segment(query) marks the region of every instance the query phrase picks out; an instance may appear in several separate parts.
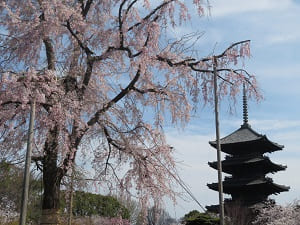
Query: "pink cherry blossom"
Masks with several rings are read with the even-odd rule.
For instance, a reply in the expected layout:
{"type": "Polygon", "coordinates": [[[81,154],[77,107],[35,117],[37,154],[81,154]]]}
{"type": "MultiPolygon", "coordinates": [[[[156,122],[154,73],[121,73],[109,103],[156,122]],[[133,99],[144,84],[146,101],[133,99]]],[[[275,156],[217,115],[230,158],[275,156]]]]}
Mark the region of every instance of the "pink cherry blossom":
{"type": "MultiPolygon", "coordinates": [[[[172,154],[173,148],[166,143],[163,127],[165,121],[170,121],[175,125],[183,126],[189,122],[192,110],[198,106],[212,102],[213,86],[213,57],[193,58],[189,55],[188,41],[193,35],[187,35],[178,40],[166,41],[167,37],[165,30],[170,26],[176,27],[190,18],[189,5],[180,0],[151,1],[145,0],[63,0],[2,0],[0,7],[0,70],[1,74],[0,93],[0,127],[1,131],[0,148],[15,154],[24,150],[27,132],[30,102],[36,101],[34,158],[42,162],[45,192],[43,209],[58,208],[57,196],[61,181],[76,160],[79,164],[84,161],[84,157],[90,161],[95,171],[95,179],[103,186],[119,188],[125,193],[135,194],[146,209],[150,202],[157,202],[165,196],[175,199],[174,185],[178,176],[176,170],[176,162],[172,154]]],[[[235,98],[242,83],[246,82],[249,96],[261,99],[254,76],[250,75],[243,69],[231,68],[250,54],[249,41],[242,41],[229,46],[222,54],[213,56],[217,59],[220,79],[219,90],[220,97],[235,98]]],[[[199,0],[194,0],[189,3],[194,5],[200,15],[204,13],[205,5],[199,0]]]]}

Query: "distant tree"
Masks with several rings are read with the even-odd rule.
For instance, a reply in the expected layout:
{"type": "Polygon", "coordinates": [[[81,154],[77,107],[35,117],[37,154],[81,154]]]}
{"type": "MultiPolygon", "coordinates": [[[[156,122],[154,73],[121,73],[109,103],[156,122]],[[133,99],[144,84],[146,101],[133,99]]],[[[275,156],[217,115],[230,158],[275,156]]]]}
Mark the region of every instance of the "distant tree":
{"type": "Polygon", "coordinates": [[[259,97],[254,78],[242,70],[230,68],[231,63],[236,65],[241,58],[250,56],[249,41],[236,42],[219,55],[200,58],[193,58],[193,36],[187,35],[178,40],[170,40],[164,35],[169,27],[176,27],[190,18],[188,8],[196,8],[201,16],[204,6],[201,0],[192,0],[187,4],[182,0],[151,1],[147,0],[19,0],[1,0],[0,8],[0,150],[4,149],[13,156],[17,156],[24,148],[26,140],[30,102],[36,101],[36,108],[34,158],[41,163],[44,187],[42,208],[48,215],[51,211],[54,215],[59,208],[60,188],[62,180],[75,161],[78,151],[82,151],[81,156],[92,157],[97,179],[109,187],[113,185],[127,192],[135,188],[144,210],[151,199],[159,202],[165,195],[174,199],[176,194],[173,190],[174,179],[177,175],[171,147],[166,143],[163,127],[165,117],[175,123],[187,124],[194,105],[200,103],[204,105],[212,100],[212,80],[213,64],[217,66],[220,79],[219,94],[234,97],[238,92],[240,84],[247,80],[249,92],[259,97]],[[154,114],[153,118],[149,118],[149,114],[154,114]]]}
{"type": "MultiPolygon", "coordinates": [[[[104,196],[99,194],[95,194],[81,191],[75,191],[73,199],[73,206],[72,211],[74,216],[78,217],[91,216],[99,216],[103,217],[116,218],[120,217],[124,219],[130,219],[130,214],[127,208],[120,203],[117,199],[111,196],[104,196]]],[[[63,196],[61,199],[61,210],[65,212],[67,207],[66,205],[66,201],[63,196]]],[[[63,192],[64,194],[67,192],[63,192]]]]}
{"type": "Polygon", "coordinates": [[[97,216],[92,216],[90,217],[80,217],[74,218],[74,222],[72,222],[72,225],[131,225],[133,224],[129,223],[129,220],[118,218],[109,218],[97,216]]]}
{"type": "Polygon", "coordinates": [[[22,180],[23,174],[21,169],[17,167],[6,162],[2,161],[1,163],[0,161],[0,181],[1,179],[0,186],[0,202],[1,208],[5,207],[9,207],[13,211],[17,211],[20,207],[21,196],[20,191],[22,188],[22,180]]]}
{"type": "MultiPolygon", "coordinates": [[[[6,212],[6,214],[14,215],[12,219],[16,219],[16,217],[20,211],[20,207],[22,194],[23,174],[23,169],[13,164],[3,161],[0,164],[0,209],[2,213],[6,212]]],[[[40,217],[41,213],[41,195],[42,191],[41,186],[41,180],[31,174],[30,179],[29,199],[28,204],[28,210],[27,215],[28,221],[37,222],[40,217]]]]}
{"type": "Polygon", "coordinates": [[[154,206],[149,209],[148,208],[147,219],[147,225],[172,225],[176,223],[176,219],[172,218],[169,214],[168,212],[167,212],[163,209],[158,208],[154,206]]]}
{"type": "Polygon", "coordinates": [[[142,215],[142,211],[140,203],[135,199],[134,199],[129,196],[123,195],[123,196],[115,194],[118,201],[128,209],[130,216],[130,224],[133,225],[141,225],[144,220],[143,221],[142,215]]]}
{"type": "Polygon", "coordinates": [[[183,224],[188,225],[219,225],[220,222],[218,217],[211,215],[213,214],[205,213],[200,213],[200,212],[196,210],[192,210],[183,217],[182,220],[183,224]]]}

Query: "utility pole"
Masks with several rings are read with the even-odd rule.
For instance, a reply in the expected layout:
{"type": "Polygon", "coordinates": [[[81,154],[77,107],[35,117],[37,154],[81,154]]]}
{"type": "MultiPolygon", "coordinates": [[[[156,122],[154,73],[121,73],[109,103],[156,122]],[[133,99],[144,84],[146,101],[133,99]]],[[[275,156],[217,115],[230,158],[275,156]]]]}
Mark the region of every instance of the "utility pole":
{"type": "Polygon", "coordinates": [[[217,84],[217,80],[218,76],[217,71],[217,59],[214,55],[213,60],[213,66],[214,78],[213,76],[214,82],[214,96],[215,112],[215,116],[216,134],[217,154],[218,181],[219,197],[219,205],[220,225],[224,225],[224,212],[223,193],[222,174],[221,154],[220,136],[219,125],[219,105],[218,101],[217,84]]]}
{"type": "Polygon", "coordinates": [[[72,165],[71,176],[70,186],[69,201],[69,205],[68,220],[68,225],[72,225],[72,216],[73,200],[73,193],[74,177],[74,164],[72,165]]]}
{"type": "Polygon", "coordinates": [[[25,225],[27,212],[28,195],[29,191],[30,168],[31,160],[32,145],[33,133],[34,124],[35,116],[35,100],[34,98],[31,102],[31,108],[29,126],[28,136],[27,143],[27,148],[25,166],[23,181],[23,185],[22,200],[20,218],[20,225],[25,225]]]}

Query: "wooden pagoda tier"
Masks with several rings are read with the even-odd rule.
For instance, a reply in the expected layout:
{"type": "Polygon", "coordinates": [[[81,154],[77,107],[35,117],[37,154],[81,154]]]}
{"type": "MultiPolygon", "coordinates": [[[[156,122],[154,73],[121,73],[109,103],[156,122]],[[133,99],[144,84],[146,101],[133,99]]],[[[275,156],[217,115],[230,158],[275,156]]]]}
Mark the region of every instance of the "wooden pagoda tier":
{"type": "MultiPolygon", "coordinates": [[[[273,163],[269,158],[269,157],[261,155],[254,154],[254,155],[250,154],[238,157],[226,156],[224,161],[223,159],[222,164],[222,172],[224,172],[230,174],[247,174],[250,176],[254,174],[259,170],[262,174],[273,173],[280,171],[285,170],[287,167],[283,165],[273,163]]],[[[214,162],[208,162],[209,166],[217,170],[217,163],[216,161],[214,162]]]]}
{"type": "MultiPolygon", "coordinates": [[[[288,191],[289,187],[282,185],[275,184],[272,179],[267,177],[255,178],[256,177],[250,178],[239,178],[225,177],[225,180],[223,182],[223,189],[224,193],[232,195],[232,200],[239,200],[245,202],[254,201],[255,203],[260,202],[266,200],[269,195],[274,194],[278,194],[284,191],[288,191]]],[[[218,191],[218,183],[208,184],[208,187],[213,190],[218,191]]]]}
{"type": "MultiPolygon", "coordinates": [[[[262,135],[253,130],[248,123],[244,123],[240,128],[224,138],[220,139],[221,148],[222,152],[232,155],[246,155],[255,153],[259,154],[263,154],[267,152],[272,152],[282,150],[284,146],[271,141],[264,135],[262,135]]],[[[209,141],[210,145],[216,148],[216,141],[209,141]]]]}

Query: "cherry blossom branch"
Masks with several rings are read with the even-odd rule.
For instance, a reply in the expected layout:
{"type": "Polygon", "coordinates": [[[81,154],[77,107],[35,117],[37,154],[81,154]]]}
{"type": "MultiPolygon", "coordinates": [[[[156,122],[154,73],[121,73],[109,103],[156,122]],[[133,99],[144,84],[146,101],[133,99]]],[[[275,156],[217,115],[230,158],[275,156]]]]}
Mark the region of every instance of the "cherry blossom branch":
{"type": "MultiPolygon", "coordinates": [[[[190,58],[186,59],[176,62],[172,62],[172,60],[168,58],[158,55],[157,54],[156,59],[160,61],[165,62],[171,67],[183,66],[187,66],[190,67],[193,71],[197,72],[206,73],[212,73],[215,71],[207,69],[203,69],[196,67],[198,66],[200,62],[204,62],[213,61],[213,58],[223,58],[227,53],[230,50],[236,46],[249,42],[251,41],[249,40],[245,40],[238,42],[234,43],[227,48],[224,52],[218,55],[205,58],[199,60],[195,62],[195,58],[190,58]]],[[[219,68],[221,69],[217,69],[217,72],[227,71],[228,72],[232,72],[240,76],[241,74],[237,72],[243,72],[250,77],[252,77],[246,70],[240,69],[234,70],[226,68],[219,68]]],[[[218,74],[218,77],[223,80],[233,85],[233,83],[218,74]]],[[[244,78],[248,83],[251,83],[248,79],[244,78]]]]}
{"type": "MultiPolygon", "coordinates": [[[[145,21],[147,20],[159,10],[165,6],[171,3],[172,2],[176,1],[174,0],[171,0],[167,1],[158,6],[154,9],[140,21],[145,21]]],[[[135,24],[128,29],[128,31],[129,31],[138,26],[142,24],[142,22],[139,22],[135,24]]]]}
{"type": "Polygon", "coordinates": [[[108,165],[112,170],[114,176],[119,184],[122,185],[124,189],[129,195],[137,198],[137,196],[131,193],[128,189],[128,188],[123,186],[122,183],[116,172],[115,168],[109,163],[108,165]]]}
{"type": "Polygon", "coordinates": [[[55,70],[55,56],[54,49],[52,45],[51,40],[48,36],[47,38],[43,39],[44,44],[45,46],[47,59],[48,69],[51,70],[55,70]]]}
{"type": "Polygon", "coordinates": [[[140,122],[133,128],[129,128],[131,127],[127,126],[128,130],[119,130],[115,124],[110,121],[106,120],[102,120],[97,123],[102,124],[103,124],[103,123],[115,132],[122,134],[131,133],[137,131],[138,129],[145,128],[145,127],[143,124],[142,126],[140,122]]]}
{"type": "MultiPolygon", "coordinates": [[[[84,50],[88,57],[90,57],[90,62],[94,62],[103,60],[107,58],[110,52],[111,53],[113,51],[126,51],[128,54],[129,58],[133,58],[141,54],[141,52],[136,52],[138,53],[133,54],[129,47],[124,46],[123,41],[120,41],[120,47],[114,47],[112,46],[108,47],[106,51],[102,54],[98,56],[91,56],[94,55],[94,52],[85,44],[83,42],[73,30],[72,28],[69,20],[66,21],[68,22],[64,25],[68,30],[71,34],[76,40],[77,41],[79,46],[84,50]]],[[[122,24],[122,22],[119,23],[121,23],[120,25],[119,32],[122,32],[121,28],[122,24]]],[[[120,33],[120,37],[123,37],[123,34],[120,33]]]]}
{"type": "Polygon", "coordinates": [[[167,94],[164,90],[160,89],[153,88],[143,89],[139,89],[135,87],[134,87],[131,89],[141,94],[151,93],[155,93],[167,95],[167,94]]]}
{"type": "MultiPolygon", "coordinates": [[[[123,46],[123,42],[122,41],[120,48],[110,47],[101,55],[99,56],[92,56],[94,53],[90,50],[88,46],[82,42],[78,36],[73,30],[69,21],[67,21],[66,25],[65,25],[73,37],[77,40],[78,44],[85,52],[87,56],[87,66],[83,81],[83,85],[81,91],[81,96],[83,96],[86,89],[87,88],[92,74],[94,61],[95,62],[100,61],[106,59],[111,52],[116,50],[125,51],[128,53],[129,58],[133,58],[136,57],[142,53],[138,52],[134,54],[132,52],[128,47],[123,46]]],[[[147,43],[147,39],[146,41],[145,45],[147,43]]]]}
{"type": "Polygon", "coordinates": [[[93,69],[94,61],[89,57],[87,57],[87,67],[84,75],[82,88],[81,89],[81,96],[83,99],[84,93],[85,91],[88,86],[92,73],[93,69]]]}
{"type": "MultiPolygon", "coordinates": [[[[214,57],[219,58],[221,58],[225,56],[227,52],[236,46],[237,46],[244,43],[250,42],[250,40],[245,40],[243,41],[242,41],[234,43],[227,48],[224,52],[218,55],[215,55],[214,57]]],[[[213,57],[211,55],[210,57],[203,58],[198,61],[197,61],[192,64],[196,65],[200,63],[200,62],[204,62],[211,61],[213,57]]]]}
{"type": "Polygon", "coordinates": [[[66,156],[63,161],[63,165],[61,169],[62,169],[63,175],[66,174],[66,173],[70,167],[68,166],[73,163],[74,163],[76,156],[77,151],[81,141],[83,137],[88,129],[86,128],[80,129],[78,125],[78,121],[77,120],[73,120],[73,124],[71,134],[69,135],[70,143],[70,149],[71,149],[66,155],[66,156]]]}
{"type": "Polygon", "coordinates": [[[245,40],[243,41],[242,41],[234,43],[227,48],[222,54],[214,56],[217,58],[221,58],[224,57],[229,50],[238,45],[245,43],[250,42],[250,40],[245,40]]]}
{"type": "Polygon", "coordinates": [[[8,101],[1,103],[1,106],[5,106],[11,104],[21,105],[22,103],[18,101],[8,101]]]}
{"type": "Polygon", "coordinates": [[[84,6],[84,1],[82,0],[80,0],[81,4],[81,8],[82,10],[81,15],[82,13],[83,18],[86,18],[87,15],[93,2],[93,0],[87,0],[86,6],[85,4],[84,6]]]}
{"type": "Polygon", "coordinates": [[[132,80],[127,86],[124,90],[123,88],[122,91],[111,100],[107,103],[104,106],[104,107],[97,111],[94,115],[87,123],[88,126],[91,126],[95,124],[99,119],[101,114],[105,112],[115,104],[119,101],[131,91],[129,90],[132,90],[135,84],[138,80],[140,76],[140,68],[139,68],[136,73],[135,77],[132,80]]]}
{"type": "MultiPolygon", "coordinates": [[[[52,45],[50,37],[45,37],[43,40],[45,46],[46,52],[47,62],[49,71],[50,70],[55,70],[55,54],[54,49],[52,45]]],[[[40,22],[44,22],[45,20],[45,16],[43,11],[42,13],[39,18],[40,18],[40,22]]],[[[42,8],[42,1],[44,0],[38,0],[38,2],[41,8],[42,8]]]]}
{"type": "MultiPolygon", "coordinates": [[[[15,105],[19,106],[23,103],[19,101],[8,101],[1,103],[1,105],[2,107],[8,105],[13,104],[17,104],[15,105]]],[[[45,103],[41,103],[37,102],[37,104],[41,105],[48,113],[49,111],[49,110],[52,105],[50,104],[45,103]]],[[[30,102],[28,102],[27,105],[30,105],[30,102]]]]}
{"type": "Polygon", "coordinates": [[[137,1],[138,0],[135,0],[131,2],[126,10],[125,15],[126,17],[127,15],[128,14],[130,10],[137,1]]]}
{"type": "Polygon", "coordinates": [[[106,127],[103,127],[104,132],[108,145],[109,151],[106,161],[105,170],[105,174],[106,176],[107,168],[107,167],[109,163],[110,156],[112,151],[111,146],[111,140],[110,136],[106,127]]]}
{"type": "Polygon", "coordinates": [[[119,30],[120,42],[120,46],[123,46],[124,41],[123,28],[122,13],[123,7],[127,0],[123,0],[120,5],[118,14],[119,26],[119,30]]]}
{"type": "MultiPolygon", "coordinates": [[[[123,0],[123,1],[120,5],[119,10],[118,21],[119,19],[119,24],[120,48],[124,48],[124,50],[127,50],[130,58],[132,58],[132,53],[128,47],[124,47],[124,39],[123,26],[123,22],[126,18],[127,15],[129,11],[137,1],[138,0],[135,0],[132,2],[130,4],[127,8],[124,16],[122,15],[123,7],[125,4],[127,0],[123,0]]],[[[149,35],[148,33],[144,46],[147,46],[147,44],[149,40],[149,35]]],[[[139,52],[134,55],[137,56],[142,53],[140,52],[142,51],[139,51],[139,52]]],[[[153,21],[156,21],[158,18],[159,17],[155,17],[153,21]]],[[[127,30],[130,31],[130,29],[127,30]]],[[[144,19],[143,20],[144,22],[144,19]]]]}
{"type": "Polygon", "coordinates": [[[76,40],[77,41],[79,46],[83,49],[88,56],[94,54],[88,47],[87,45],[82,42],[78,36],[73,30],[72,28],[69,20],[67,20],[65,25],[64,25],[68,30],[71,34],[76,40]]]}

